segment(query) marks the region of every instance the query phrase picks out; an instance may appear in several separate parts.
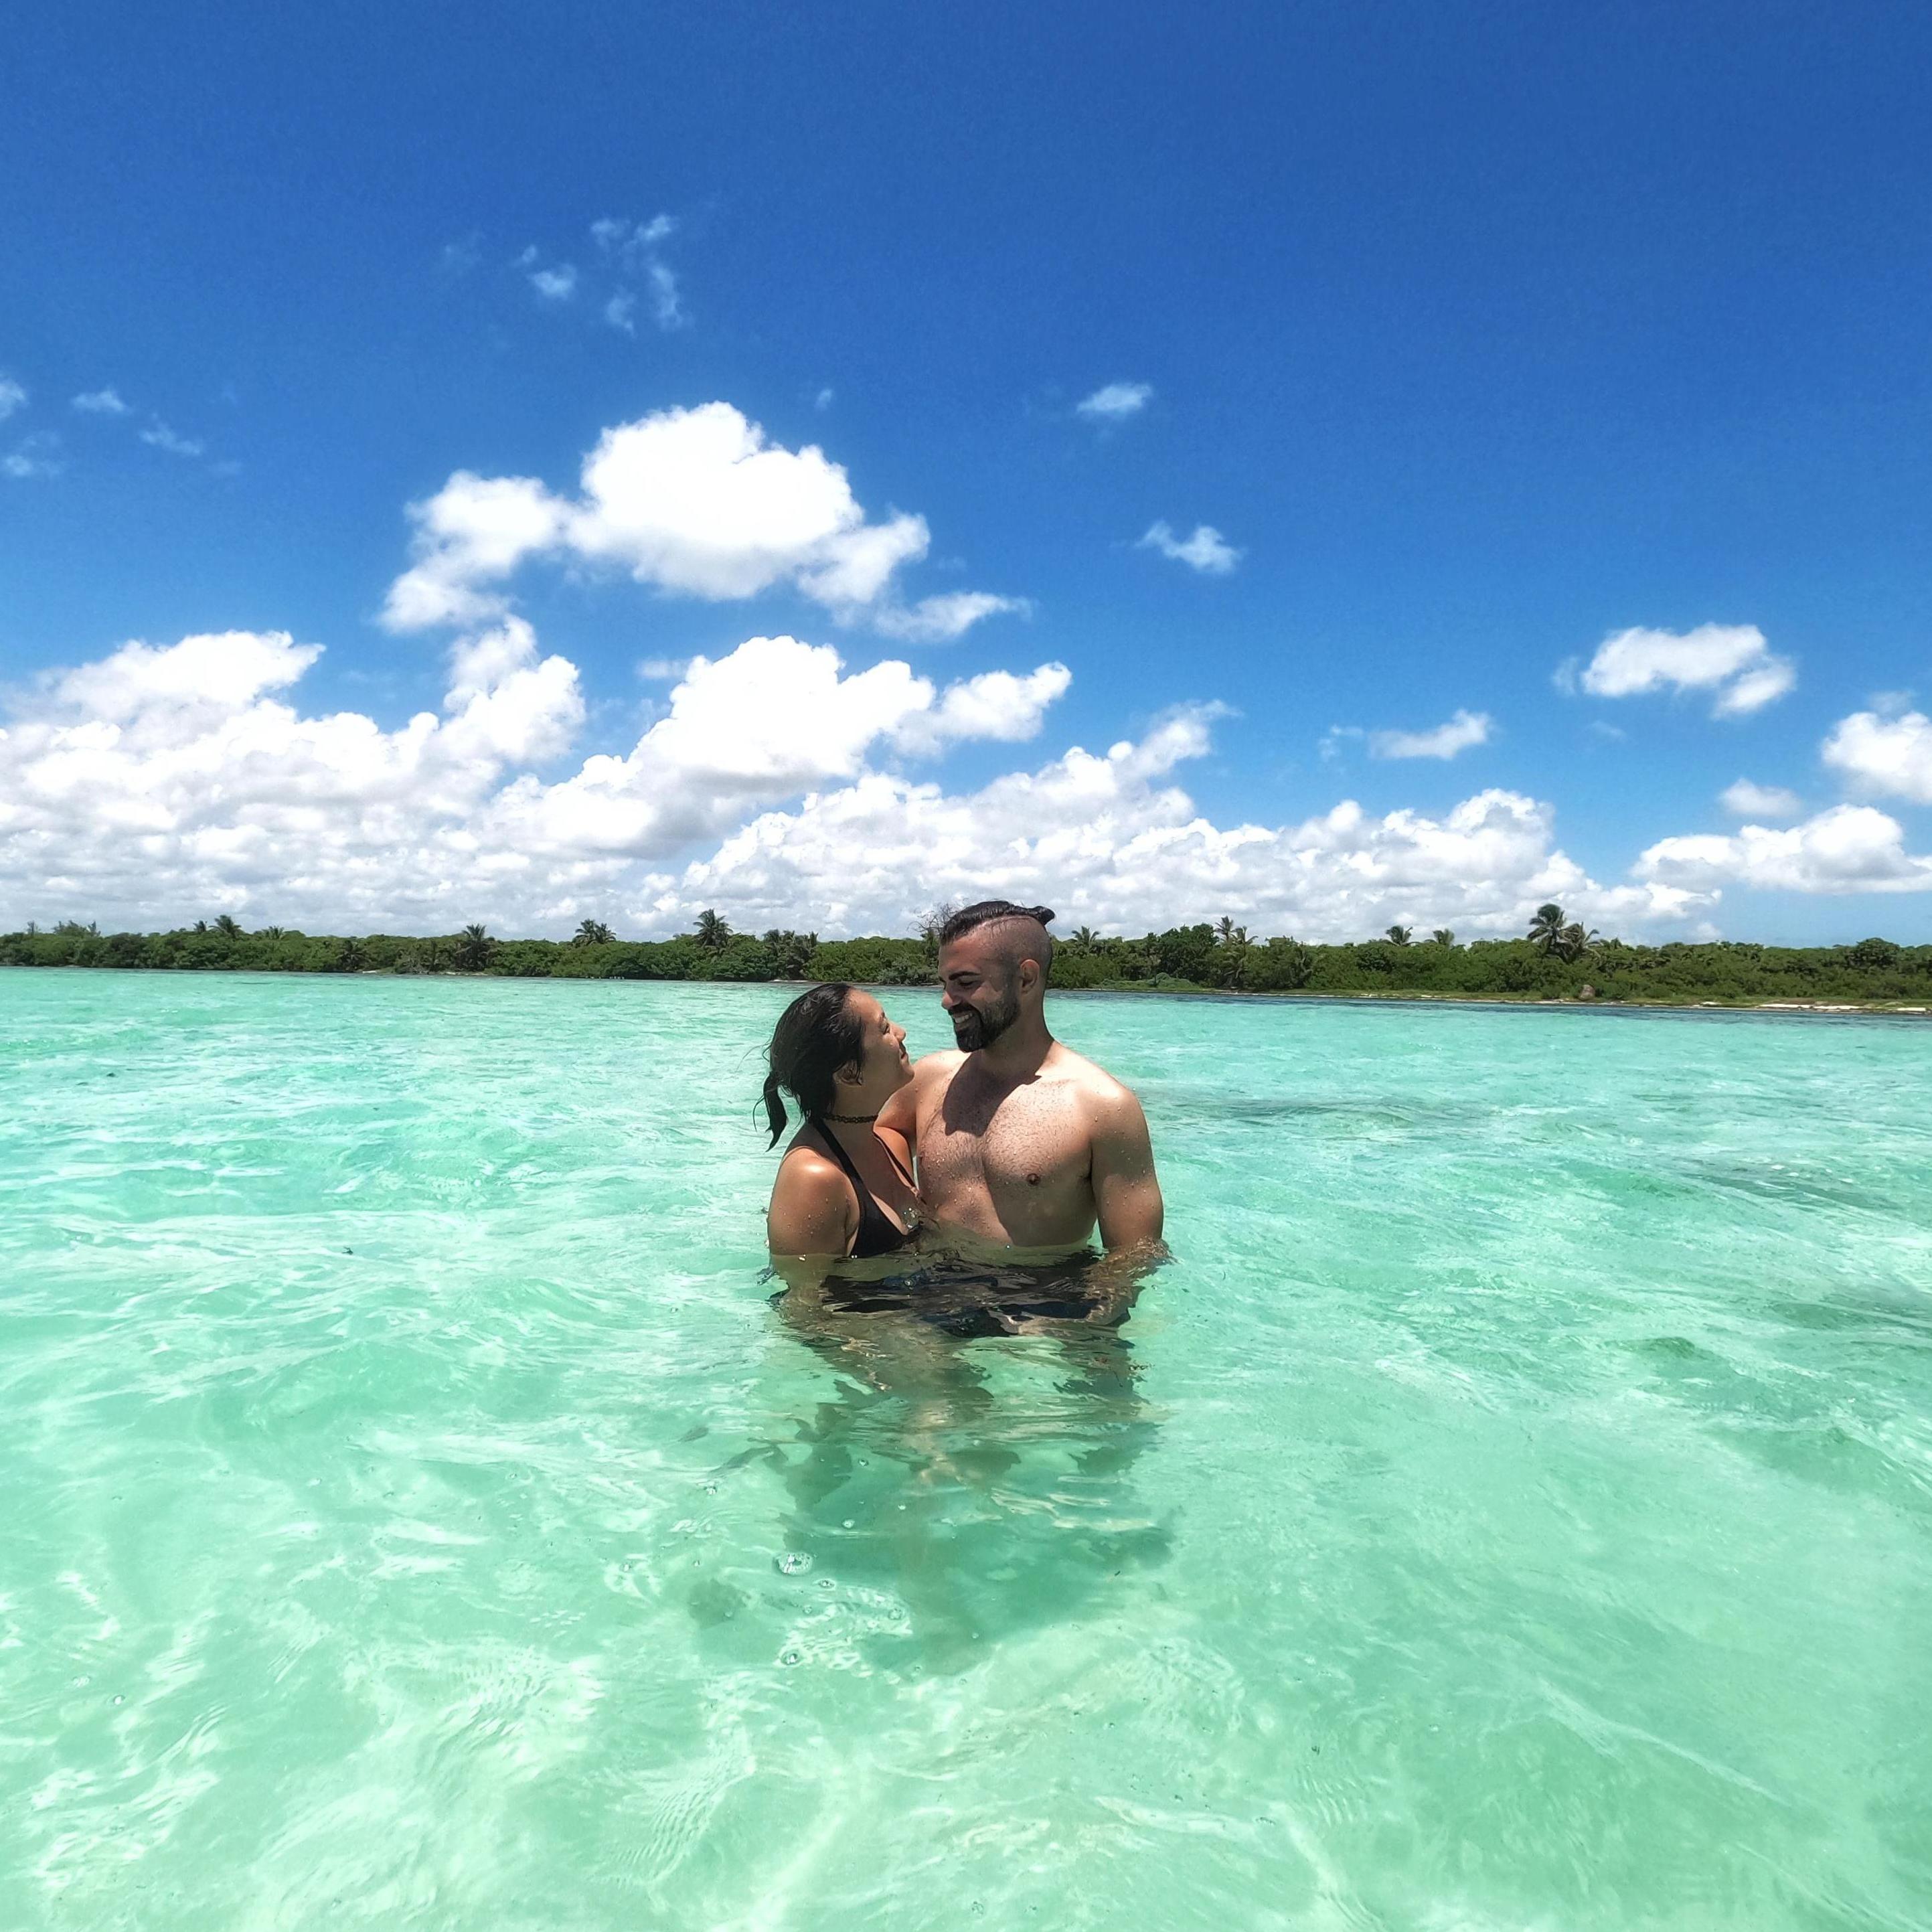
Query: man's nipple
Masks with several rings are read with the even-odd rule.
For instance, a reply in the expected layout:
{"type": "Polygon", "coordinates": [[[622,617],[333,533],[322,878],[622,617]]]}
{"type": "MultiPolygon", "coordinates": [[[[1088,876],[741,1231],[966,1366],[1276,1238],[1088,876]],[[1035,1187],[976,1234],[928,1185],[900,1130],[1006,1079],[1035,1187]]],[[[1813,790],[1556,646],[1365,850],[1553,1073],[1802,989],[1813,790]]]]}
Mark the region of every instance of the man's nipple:
{"type": "Polygon", "coordinates": [[[1037,1172],[1029,1172],[1026,1178],[1029,1186],[1038,1186],[1040,1177],[1037,1172]]]}

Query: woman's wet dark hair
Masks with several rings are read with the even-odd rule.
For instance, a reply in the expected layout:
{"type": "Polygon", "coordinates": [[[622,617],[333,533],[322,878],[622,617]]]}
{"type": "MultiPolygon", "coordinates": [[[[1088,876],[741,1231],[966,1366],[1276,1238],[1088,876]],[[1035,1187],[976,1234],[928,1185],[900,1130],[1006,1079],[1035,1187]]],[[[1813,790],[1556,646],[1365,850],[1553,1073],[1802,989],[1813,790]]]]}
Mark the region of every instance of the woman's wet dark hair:
{"type": "Polygon", "coordinates": [[[807,1117],[830,1110],[836,1077],[841,1070],[862,1060],[864,1030],[848,1004],[854,987],[848,982],[830,982],[812,988],[790,1003],[777,1022],[768,1051],[770,1071],[763,1085],[763,1102],[774,1146],[787,1126],[788,1115],[780,1095],[781,1088],[793,1094],[807,1117]]]}

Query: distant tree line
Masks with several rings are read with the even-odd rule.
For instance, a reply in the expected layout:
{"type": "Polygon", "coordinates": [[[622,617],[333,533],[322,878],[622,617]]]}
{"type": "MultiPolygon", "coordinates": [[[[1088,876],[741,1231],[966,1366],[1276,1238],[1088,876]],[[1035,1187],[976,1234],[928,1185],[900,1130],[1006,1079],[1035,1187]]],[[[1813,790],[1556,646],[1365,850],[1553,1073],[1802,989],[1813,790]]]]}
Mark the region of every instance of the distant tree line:
{"type": "MultiPolygon", "coordinates": [[[[1456,997],[1660,1001],[1850,1000],[1932,1004],[1932,946],[1906,946],[1876,937],[1844,946],[1786,948],[1733,941],[1642,946],[1599,937],[1550,904],[1539,908],[1523,938],[1458,943],[1452,931],[1437,928],[1424,940],[1400,925],[1366,942],[1314,945],[1291,937],[1257,938],[1228,918],[1132,938],[1102,937],[1084,926],[1060,939],[1051,975],[1058,988],[1322,994],[1418,994],[1456,997]]],[[[445,936],[319,936],[274,925],[247,931],[229,914],[164,933],[106,933],[76,922],[0,935],[0,965],[715,981],[844,980],[887,986],[929,983],[935,969],[938,913],[923,920],[920,935],[820,940],[817,934],[773,928],[757,935],[737,932],[715,910],[706,910],[690,933],[658,941],[620,940],[606,924],[586,919],[568,941],[497,939],[478,923],[445,936]]]]}

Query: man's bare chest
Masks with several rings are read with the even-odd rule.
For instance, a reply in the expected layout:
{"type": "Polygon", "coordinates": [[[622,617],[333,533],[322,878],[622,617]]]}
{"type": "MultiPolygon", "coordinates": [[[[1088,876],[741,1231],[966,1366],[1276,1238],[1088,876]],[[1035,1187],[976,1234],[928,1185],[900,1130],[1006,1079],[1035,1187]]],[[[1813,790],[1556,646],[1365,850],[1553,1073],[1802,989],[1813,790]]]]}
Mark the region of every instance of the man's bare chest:
{"type": "Polygon", "coordinates": [[[1088,1136],[1077,1095],[1064,1083],[1031,1084],[1003,1094],[983,1092],[955,1082],[920,1122],[918,1147],[922,1190],[935,1196],[963,1186],[983,1186],[997,1197],[1011,1192],[1055,1193],[1086,1180],[1089,1165],[1088,1136]]]}

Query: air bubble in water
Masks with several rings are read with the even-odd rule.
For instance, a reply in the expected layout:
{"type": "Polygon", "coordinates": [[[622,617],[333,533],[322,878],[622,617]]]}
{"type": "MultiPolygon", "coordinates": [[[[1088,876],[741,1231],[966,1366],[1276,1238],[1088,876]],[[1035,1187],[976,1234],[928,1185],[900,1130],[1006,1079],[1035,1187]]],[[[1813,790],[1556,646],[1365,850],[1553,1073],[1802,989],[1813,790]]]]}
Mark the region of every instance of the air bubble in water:
{"type": "Polygon", "coordinates": [[[782,1573],[789,1575],[802,1574],[811,1568],[813,1559],[808,1554],[800,1552],[788,1552],[778,1559],[778,1568],[782,1573]]]}
{"type": "Polygon", "coordinates": [[[780,1653],[778,1661],[783,1666],[789,1667],[795,1666],[802,1662],[802,1652],[796,1648],[789,1648],[780,1653]]]}

